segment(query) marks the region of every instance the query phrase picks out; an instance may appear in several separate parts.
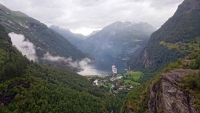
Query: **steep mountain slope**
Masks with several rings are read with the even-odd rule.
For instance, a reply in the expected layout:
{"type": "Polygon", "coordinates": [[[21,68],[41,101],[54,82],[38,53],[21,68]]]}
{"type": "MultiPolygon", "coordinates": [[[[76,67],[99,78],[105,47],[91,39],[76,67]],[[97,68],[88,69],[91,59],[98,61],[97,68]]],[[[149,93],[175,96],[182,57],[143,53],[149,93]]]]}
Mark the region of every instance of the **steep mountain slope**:
{"type": "Polygon", "coordinates": [[[143,68],[143,67],[158,68],[162,69],[164,65],[165,65],[171,61],[175,61],[178,58],[183,57],[189,53],[193,51],[199,51],[200,30],[200,12],[199,14],[200,8],[200,1],[198,0],[185,0],[178,8],[176,12],[162,27],[152,34],[150,39],[148,43],[145,48],[144,48],[140,54],[138,59],[136,60],[131,60],[133,61],[131,65],[133,69],[134,68],[139,66],[143,68]]]}
{"type": "Polygon", "coordinates": [[[198,73],[196,72],[198,71],[188,69],[182,70],[184,69],[176,69],[166,73],[162,74],[162,77],[160,78],[160,82],[153,83],[150,89],[150,98],[148,106],[150,113],[156,113],[160,111],[164,112],[165,113],[197,113],[197,111],[194,104],[195,99],[192,95],[182,88],[176,85],[183,82],[182,79],[188,74],[198,73]]]}
{"type": "Polygon", "coordinates": [[[85,77],[79,75],[72,72],[60,69],[47,66],[39,65],[29,60],[20,53],[16,48],[12,46],[11,41],[4,29],[0,24],[0,113],[9,113],[14,112],[18,113],[27,112],[43,112],[48,113],[52,112],[57,113],[70,113],[75,112],[90,113],[105,113],[113,111],[115,112],[119,111],[119,100],[105,91],[93,86],[85,77]]]}
{"type": "MultiPolygon", "coordinates": [[[[26,41],[33,43],[34,49],[35,47],[36,55],[37,56],[39,62],[45,63],[48,61],[44,61],[44,58],[43,58],[45,54],[49,54],[52,56],[56,56],[68,58],[71,57],[73,61],[78,60],[79,60],[86,57],[86,55],[74,46],[66,39],[56,32],[50,29],[45,25],[34,19],[20,12],[16,11],[12,11],[2,5],[0,5],[0,24],[4,26],[6,29],[7,33],[13,32],[17,34],[21,34],[24,35],[26,41]]],[[[48,64],[50,61],[49,59],[48,64]]]]}
{"type": "Polygon", "coordinates": [[[89,37],[84,41],[80,47],[80,49],[94,55],[95,56],[100,56],[98,55],[121,57],[127,57],[132,55],[141,50],[147,42],[152,32],[155,31],[155,28],[154,28],[150,25],[146,23],[140,23],[122,22],[116,22],[112,24],[107,26],[100,31],[93,35],[89,37]]]}
{"type": "Polygon", "coordinates": [[[75,34],[71,32],[71,31],[67,29],[61,28],[58,26],[53,25],[48,28],[52,29],[60,34],[68,40],[74,45],[77,47],[79,47],[79,46],[83,41],[83,39],[84,41],[87,37],[80,34],[75,34]]]}
{"type": "Polygon", "coordinates": [[[200,86],[199,82],[200,74],[199,68],[200,64],[200,55],[197,54],[197,56],[194,60],[192,57],[187,57],[187,59],[180,59],[175,62],[170,63],[169,65],[150,80],[146,83],[139,87],[131,91],[125,100],[124,104],[121,110],[121,112],[125,112],[144,113],[196,113],[200,112],[200,96],[199,94],[200,90],[200,86]],[[193,64],[193,61],[196,63],[197,67],[195,70],[191,68],[193,64]]]}

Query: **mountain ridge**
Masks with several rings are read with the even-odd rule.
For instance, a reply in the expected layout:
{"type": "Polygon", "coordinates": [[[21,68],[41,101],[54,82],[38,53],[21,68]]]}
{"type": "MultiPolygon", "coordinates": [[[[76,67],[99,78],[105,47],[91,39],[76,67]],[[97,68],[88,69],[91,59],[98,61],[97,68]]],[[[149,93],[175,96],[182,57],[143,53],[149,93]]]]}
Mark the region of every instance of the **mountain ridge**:
{"type": "Polygon", "coordinates": [[[84,40],[88,37],[81,35],[83,34],[77,34],[72,32],[68,29],[65,29],[58,26],[53,25],[52,24],[49,28],[55,31],[60,34],[65,38],[68,40],[74,45],[78,48],[81,42],[82,44],[83,40],[84,40]]]}
{"type": "Polygon", "coordinates": [[[130,55],[132,55],[143,47],[147,42],[150,35],[155,29],[150,25],[146,23],[136,23],[134,24],[130,22],[122,22],[118,21],[118,22],[113,23],[105,27],[101,30],[99,31],[95,34],[89,37],[84,41],[83,42],[81,46],[80,44],[80,49],[83,51],[85,51],[95,56],[100,55],[105,55],[121,57],[127,57],[130,55]]]}

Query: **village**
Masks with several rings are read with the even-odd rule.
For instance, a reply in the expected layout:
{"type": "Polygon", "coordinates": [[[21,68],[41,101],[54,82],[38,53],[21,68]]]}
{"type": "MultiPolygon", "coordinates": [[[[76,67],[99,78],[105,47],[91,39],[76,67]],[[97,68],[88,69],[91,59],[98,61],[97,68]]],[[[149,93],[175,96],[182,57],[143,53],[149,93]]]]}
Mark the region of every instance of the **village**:
{"type": "Polygon", "coordinates": [[[112,75],[102,75],[96,76],[98,75],[90,76],[86,76],[91,83],[96,86],[106,90],[113,94],[117,95],[121,95],[122,97],[128,93],[128,91],[137,87],[140,85],[139,80],[142,75],[142,72],[127,71],[124,73],[117,73],[117,69],[113,64],[112,69],[112,75]]]}

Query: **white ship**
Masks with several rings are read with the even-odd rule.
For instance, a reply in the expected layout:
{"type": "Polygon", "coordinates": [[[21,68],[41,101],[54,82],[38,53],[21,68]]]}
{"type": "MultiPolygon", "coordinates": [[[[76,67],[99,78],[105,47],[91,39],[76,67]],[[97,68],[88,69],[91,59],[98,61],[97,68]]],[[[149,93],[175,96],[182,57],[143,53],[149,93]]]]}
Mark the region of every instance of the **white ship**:
{"type": "Polygon", "coordinates": [[[117,74],[117,69],[114,64],[112,67],[112,70],[113,74],[117,74]]]}

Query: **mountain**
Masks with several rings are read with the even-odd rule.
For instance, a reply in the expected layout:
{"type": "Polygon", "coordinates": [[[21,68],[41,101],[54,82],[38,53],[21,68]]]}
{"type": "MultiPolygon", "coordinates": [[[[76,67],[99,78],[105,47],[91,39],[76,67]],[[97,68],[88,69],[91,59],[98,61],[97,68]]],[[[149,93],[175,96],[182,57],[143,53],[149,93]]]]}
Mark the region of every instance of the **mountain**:
{"type": "Polygon", "coordinates": [[[72,69],[73,65],[72,67],[69,62],[72,61],[77,61],[87,57],[87,55],[81,51],[79,50],[66,39],[62,36],[56,32],[50,29],[44,24],[30,17],[23,13],[16,11],[12,11],[2,5],[0,5],[0,24],[4,26],[6,28],[6,32],[10,34],[8,35],[11,36],[13,44],[25,55],[31,60],[42,63],[54,65],[61,67],[67,68],[68,69],[72,69]],[[64,64],[61,65],[60,62],[55,62],[61,59],[64,64]],[[25,42],[26,46],[22,46],[25,42]],[[18,40],[16,39],[17,37],[21,39],[18,40]],[[33,57],[32,59],[33,55],[35,55],[34,58],[33,57]]]}
{"type": "Polygon", "coordinates": [[[90,34],[86,37],[89,37],[91,36],[94,35],[100,31],[101,30],[96,30],[94,31],[90,34]]]}
{"type": "Polygon", "coordinates": [[[174,15],[163,25],[157,31],[152,34],[148,43],[145,48],[144,48],[140,54],[138,59],[132,61],[131,65],[133,69],[137,67],[144,68],[158,68],[162,69],[165,65],[172,61],[175,61],[177,58],[184,57],[190,53],[194,51],[199,51],[200,30],[200,13],[198,13],[200,10],[200,1],[196,0],[185,0],[178,8],[174,15]]]}
{"type": "Polygon", "coordinates": [[[69,29],[65,29],[58,26],[53,25],[48,28],[52,29],[60,34],[65,38],[71,42],[71,43],[77,47],[84,41],[82,40],[84,40],[88,37],[81,35],[83,34],[76,34],[72,33],[69,29]]]}
{"type": "Polygon", "coordinates": [[[162,27],[152,34],[150,39],[147,45],[143,50],[140,55],[138,59],[132,63],[133,69],[138,69],[134,67],[141,66],[140,69],[145,68],[143,70],[144,74],[142,78],[148,80],[140,86],[131,91],[126,98],[122,108],[120,112],[131,113],[196,113],[200,112],[200,80],[200,48],[199,44],[200,28],[200,0],[184,0],[182,4],[180,4],[176,12],[162,27]]]}
{"type": "Polygon", "coordinates": [[[47,113],[51,112],[58,113],[76,113],[80,112],[85,113],[107,113],[112,111],[117,113],[119,110],[120,100],[116,97],[108,93],[109,92],[94,86],[91,83],[87,78],[72,72],[58,68],[52,67],[45,65],[40,65],[32,61],[30,61],[17,50],[16,47],[12,46],[11,39],[7,34],[4,28],[0,24],[0,82],[0,113],[10,113],[17,112],[15,113],[30,112],[40,112],[47,113]]]}
{"type": "Polygon", "coordinates": [[[121,22],[119,21],[107,26],[93,35],[92,35],[85,40],[81,45],[80,48],[81,50],[89,53],[95,56],[104,56],[121,57],[125,57],[132,56],[142,49],[146,44],[147,43],[152,32],[155,31],[155,28],[150,25],[146,23],[137,23],[125,22],[121,22]]]}

